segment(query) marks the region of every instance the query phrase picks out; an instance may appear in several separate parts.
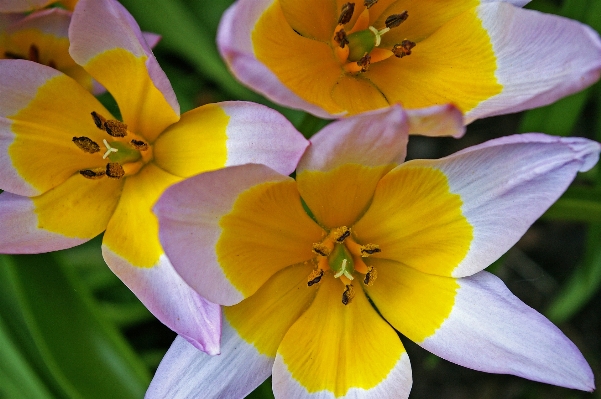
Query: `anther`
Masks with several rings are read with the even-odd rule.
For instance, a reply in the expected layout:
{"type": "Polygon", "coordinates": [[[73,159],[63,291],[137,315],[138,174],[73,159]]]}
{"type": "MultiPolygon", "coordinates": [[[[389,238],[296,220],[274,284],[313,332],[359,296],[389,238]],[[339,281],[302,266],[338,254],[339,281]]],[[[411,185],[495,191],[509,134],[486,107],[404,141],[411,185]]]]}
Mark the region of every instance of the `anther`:
{"type": "Polygon", "coordinates": [[[84,177],[90,179],[97,179],[101,178],[106,175],[106,171],[104,169],[100,168],[95,168],[97,169],[88,169],[80,170],[79,173],[84,177]]]}
{"type": "Polygon", "coordinates": [[[315,284],[318,284],[323,276],[325,272],[321,269],[316,269],[309,275],[307,284],[309,287],[315,284]]]}
{"type": "Polygon", "coordinates": [[[40,62],[39,51],[38,47],[36,45],[32,44],[31,44],[29,48],[28,56],[28,60],[38,63],[40,62]]]}
{"type": "Polygon", "coordinates": [[[372,266],[368,266],[368,271],[365,276],[364,279],[364,284],[368,286],[372,286],[377,277],[377,270],[372,266]]]}
{"type": "Polygon", "coordinates": [[[107,120],[104,124],[104,130],[110,135],[114,137],[125,137],[127,134],[127,125],[119,121],[115,120],[107,120]]]}
{"type": "Polygon", "coordinates": [[[335,35],[334,37],[334,41],[342,48],[349,44],[349,41],[345,32],[344,29],[340,29],[335,35]]]}
{"type": "Polygon", "coordinates": [[[391,15],[385,19],[385,26],[390,29],[397,27],[408,18],[408,13],[409,12],[405,11],[403,13],[391,15]]]}
{"type": "Polygon", "coordinates": [[[132,139],[130,142],[134,148],[140,151],[144,151],[148,150],[148,144],[143,141],[139,140],[132,139]]]}
{"type": "Polygon", "coordinates": [[[345,289],[342,295],[342,304],[347,305],[352,302],[353,298],[354,298],[355,294],[353,286],[350,284],[345,286],[345,289]]]}
{"type": "Polygon", "coordinates": [[[347,226],[343,226],[335,229],[330,233],[332,238],[338,243],[343,243],[346,238],[350,236],[350,230],[347,226]]]}
{"type": "Polygon", "coordinates": [[[100,130],[105,130],[104,126],[106,121],[106,119],[102,116],[99,114],[95,112],[92,112],[91,115],[97,128],[102,129],[100,130]]]}
{"type": "Polygon", "coordinates": [[[371,58],[371,56],[367,53],[365,53],[362,58],[358,61],[357,60],[357,65],[361,67],[361,72],[365,72],[369,69],[371,58]]]}
{"type": "Polygon", "coordinates": [[[398,58],[402,58],[411,54],[411,50],[416,46],[416,43],[408,40],[404,40],[399,44],[395,44],[393,48],[392,49],[393,54],[398,58]]]}
{"type": "Polygon", "coordinates": [[[349,23],[352,18],[354,11],[355,3],[352,3],[348,2],[343,5],[341,11],[338,22],[338,24],[343,25],[349,23]]]}
{"type": "Polygon", "coordinates": [[[312,251],[314,254],[326,257],[330,255],[331,251],[327,246],[322,243],[314,243],[312,247],[312,251]]]}
{"type": "Polygon", "coordinates": [[[368,244],[360,247],[360,252],[362,257],[369,257],[367,256],[372,255],[375,253],[379,253],[382,251],[381,250],[377,244],[368,244]]]}
{"type": "Polygon", "coordinates": [[[378,2],[378,0],[364,0],[364,6],[368,9],[370,8],[378,2]]]}
{"type": "Polygon", "coordinates": [[[108,163],[106,167],[106,175],[111,178],[119,179],[123,177],[125,174],[123,167],[118,163],[108,163]]]}
{"type": "Polygon", "coordinates": [[[87,137],[83,136],[81,137],[73,137],[72,140],[77,146],[78,147],[85,152],[90,153],[95,153],[99,151],[100,151],[100,146],[95,142],[87,137]]]}
{"type": "Polygon", "coordinates": [[[103,159],[105,159],[113,152],[118,152],[118,149],[116,148],[111,147],[107,140],[105,139],[103,139],[103,143],[105,146],[107,150],[103,156],[103,159]]]}

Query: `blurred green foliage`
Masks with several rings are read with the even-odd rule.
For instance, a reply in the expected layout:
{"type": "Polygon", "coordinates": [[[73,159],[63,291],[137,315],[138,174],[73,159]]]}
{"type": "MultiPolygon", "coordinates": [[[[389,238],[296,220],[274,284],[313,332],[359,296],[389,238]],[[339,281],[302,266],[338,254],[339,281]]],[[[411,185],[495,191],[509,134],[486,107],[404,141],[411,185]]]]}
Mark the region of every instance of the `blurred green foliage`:
{"type": "MultiPolygon", "coordinates": [[[[19,256],[0,256],[0,399],[101,398],[141,398],[160,359],[173,336],[161,326],[104,264],[100,254],[100,241],[96,239],[80,247],[54,254],[19,256]],[[149,324],[161,339],[148,334],[149,324]]],[[[283,112],[308,138],[327,123],[302,112],[282,108],[239,84],[231,75],[217,52],[215,37],[219,18],[232,0],[122,0],[123,5],[132,13],[144,30],[160,33],[163,39],[154,52],[171,81],[183,112],[205,103],[227,100],[242,100],[259,102],[283,112]]],[[[560,281],[560,288],[544,312],[556,323],[567,323],[598,293],[601,282],[601,173],[598,166],[582,176],[542,218],[548,221],[577,222],[586,226],[586,237],[580,262],[565,281],[560,281]]],[[[601,85],[597,85],[546,107],[524,113],[515,131],[504,132],[541,132],[564,136],[577,135],[601,140],[601,85]]],[[[597,0],[535,0],[527,7],[580,20],[601,32],[601,2],[597,0]]],[[[515,398],[548,398],[544,386],[529,382],[526,388],[516,393],[515,398]]],[[[250,399],[273,398],[270,378],[250,395],[250,399]]],[[[443,362],[428,356],[424,362],[426,370],[437,368],[443,362]]],[[[108,94],[101,99],[117,116],[118,109],[108,94]]],[[[562,389],[565,398],[579,398],[585,395],[562,389]]],[[[495,273],[504,259],[495,264],[495,273]]]]}

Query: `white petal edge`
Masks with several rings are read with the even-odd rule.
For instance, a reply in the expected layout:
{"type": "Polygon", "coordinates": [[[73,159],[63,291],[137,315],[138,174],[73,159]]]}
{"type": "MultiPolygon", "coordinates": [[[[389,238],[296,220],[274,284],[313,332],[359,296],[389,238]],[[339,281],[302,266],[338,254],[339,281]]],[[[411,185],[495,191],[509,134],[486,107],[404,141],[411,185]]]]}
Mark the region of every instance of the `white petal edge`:
{"type": "Polygon", "coordinates": [[[408,398],[412,385],[412,377],[410,361],[406,352],[403,352],[400,358],[394,367],[383,381],[375,387],[369,390],[357,388],[351,388],[343,397],[336,397],[331,391],[322,391],[310,393],[293,378],[280,354],[277,354],[273,368],[273,391],[276,399],[376,399],[387,398],[404,399],[408,398]]]}
{"type": "Polygon", "coordinates": [[[243,398],[251,392],[270,376],[274,359],[259,353],[254,346],[244,341],[225,319],[223,327],[221,354],[216,356],[211,356],[199,351],[182,338],[177,337],[160,364],[145,396],[146,399],[170,399],[223,398],[234,399],[243,398]]]}
{"type": "Polygon", "coordinates": [[[460,287],[457,293],[453,310],[434,335],[419,344],[429,351],[451,362],[473,369],[492,373],[511,374],[532,380],[580,390],[590,391],[594,390],[594,376],[586,361],[576,346],[555,326],[543,316],[523,303],[508,290],[500,279],[488,272],[481,272],[476,275],[458,280],[460,287]]]}
{"type": "Polygon", "coordinates": [[[276,172],[264,165],[248,164],[200,174],[169,187],[156,204],[153,210],[159,221],[159,237],[164,250],[179,274],[192,288],[210,301],[223,305],[234,305],[245,298],[228,280],[218,262],[216,256],[215,247],[221,233],[220,220],[222,216],[230,213],[239,194],[260,183],[285,181],[291,178],[276,172]]]}
{"type": "Polygon", "coordinates": [[[150,268],[135,267],[103,245],[102,251],[105,261],[111,270],[121,279],[149,310],[154,315],[164,324],[184,338],[196,348],[212,355],[218,354],[220,349],[221,321],[221,311],[219,306],[206,300],[188,286],[175,271],[166,256],[162,255],[156,265],[150,268]]]}
{"type": "Polygon", "coordinates": [[[597,162],[601,148],[599,143],[581,138],[565,138],[532,133],[504,137],[471,147],[439,160],[414,162],[431,166],[441,170],[447,177],[451,192],[459,194],[463,202],[462,213],[473,227],[474,236],[467,255],[452,273],[453,278],[471,275],[486,268],[514,245],[534,222],[551,206],[568,187],[578,171],[587,171],[597,162]]]}
{"type": "Polygon", "coordinates": [[[495,2],[479,6],[478,12],[484,27],[490,35],[497,61],[496,78],[503,88],[501,93],[481,103],[465,114],[466,124],[479,118],[502,114],[512,113],[549,104],[563,97],[583,89],[598,80],[601,73],[601,41],[598,34],[591,28],[578,22],[557,16],[519,8],[503,2],[495,2]]]}
{"type": "Polygon", "coordinates": [[[38,220],[35,211],[35,207],[31,198],[20,196],[7,192],[0,193],[0,253],[7,254],[32,254],[50,252],[74,247],[89,240],[66,237],[62,235],[38,228],[38,220]]]}

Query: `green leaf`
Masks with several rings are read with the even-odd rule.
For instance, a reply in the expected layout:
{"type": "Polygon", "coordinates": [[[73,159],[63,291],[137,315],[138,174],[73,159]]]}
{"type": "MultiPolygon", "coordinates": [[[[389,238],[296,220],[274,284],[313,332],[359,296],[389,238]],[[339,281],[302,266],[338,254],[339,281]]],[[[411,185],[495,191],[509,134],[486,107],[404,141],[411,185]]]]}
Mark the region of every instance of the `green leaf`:
{"type": "Polygon", "coordinates": [[[0,260],[0,299],[4,305],[0,311],[8,326],[18,347],[24,352],[42,380],[58,397],[88,399],[113,397],[124,398],[141,398],[150,380],[148,370],[114,326],[106,322],[98,312],[87,289],[74,276],[74,271],[60,265],[52,254],[22,256],[3,256],[0,260]]]}
{"type": "Polygon", "coordinates": [[[555,220],[560,220],[577,221],[593,223],[601,223],[601,188],[572,187],[554,204],[550,208],[543,216],[544,219],[555,220]]]}

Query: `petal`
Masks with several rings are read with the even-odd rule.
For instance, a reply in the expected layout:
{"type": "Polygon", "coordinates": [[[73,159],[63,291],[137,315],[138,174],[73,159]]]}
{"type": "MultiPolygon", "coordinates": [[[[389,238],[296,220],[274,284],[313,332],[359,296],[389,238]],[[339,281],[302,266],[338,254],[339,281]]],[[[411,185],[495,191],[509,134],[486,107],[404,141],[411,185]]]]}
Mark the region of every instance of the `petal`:
{"type": "Polygon", "coordinates": [[[250,344],[240,337],[232,327],[224,319],[221,346],[221,354],[217,356],[210,356],[198,350],[180,336],[176,339],[161,362],[145,396],[146,399],[159,399],[168,398],[172,399],[197,398],[243,398],[251,392],[265,380],[271,373],[273,358],[262,355],[250,344]]]}
{"type": "MultiPolygon", "coordinates": [[[[437,355],[454,363],[477,370],[494,373],[511,374],[532,380],[575,389],[590,391],[594,390],[594,376],[586,361],[576,346],[555,326],[543,316],[523,303],[511,293],[497,277],[485,271],[469,277],[458,280],[459,286],[452,312],[435,334],[424,340],[420,345],[437,355]]],[[[434,285],[429,291],[431,297],[437,295],[438,291],[434,285]]],[[[412,304],[419,307],[424,302],[412,304]]]]}
{"type": "Polygon", "coordinates": [[[499,83],[495,75],[497,68],[497,60],[491,40],[475,8],[471,8],[446,23],[424,40],[417,43],[410,56],[401,58],[391,57],[383,61],[372,64],[363,77],[370,80],[384,95],[390,103],[399,103],[410,109],[453,103],[465,113],[483,101],[500,93],[503,87],[499,83]]]}
{"type": "Polygon", "coordinates": [[[143,268],[132,265],[125,259],[103,246],[103,255],[106,262],[112,270],[132,291],[156,318],[191,343],[194,347],[211,355],[217,355],[220,350],[221,320],[220,307],[204,299],[189,287],[175,271],[166,256],[162,255],[154,266],[150,268],[143,268]]]}
{"type": "Polygon", "coordinates": [[[119,106],[124,121],[130,129],[141,135],[151,142],[167,127],[179,119],[179,106],[172,88],[168,80],[145,41],[139,27],[131,15],[115,0],[80,0],[73,15],[69,33],[71,44],[70,53],[74,60],[80,65],[112,94],[119,106]]]}
{"type": "Polygon", "coordinates": [[[474,274],[488,266],[514,245],[536,219],[563,193],[578,171],[590,169],[598,159],[601,146],[589,140],[577,138],[561,138],[537,134],[526,134],[506,137],[475,146],[443,159],[411,161],[392,171],[380,182],[370,209],[355,226],[354,232],[358,240],[380,244],[382,252],[373,256],[394,260],[427,273],[458,277],[474,274]]]}
{"type": "Polygon", "coordinates": [[[110,113],[88,92],[72,79],[53,69],[33,62],[21,60],[0,60],[0,171],[0,188],[21,195],[29,196],[41,194],[60,184],[81,169],[106,166],[106,161],[96,154],[86,154],[71,141],[74,136],[85,136],[100,144],[106,135],[95,126],[90,113],[95,111],[109,117],[110,113]]]}
{"type": "Polygon", "coordinates": [[[601,67],[601,42],[597,33],[590,28],[578,22],[557,16],[517,8],[503,2],[497,2],[480,6],[477,10],[479,16],[492,41],[497,61],[496,77],[503,88],[501,93],[483,102],[466,114],[467,121],[498,114],[511,113],[552,103],[560,98],[583,89],[593,83],[599,78],[601,67]]]}
{"type": "Polygon", "coordinates": [[[401,342],[396,333],[379,315],[369,302],[363,291],[359,287],[353,302],[346,306],[341,303],[341,296],[344,286],[328,274],[322,279],[317,296],[309,308],[290,329],[279,347],[273,370],[273,385],[275,398],[376,398],[389,397],[408,398],[412,383],[411,371],[408,357],[401,342]]]}
{"type": "Polygon", "coordinates": [[[362,78],[361,75],[353,76],[349,76],[345,75],[340,77],[331,91],[331,97],[336,104],[342,109],[353,115],[368,111],[387,107],[389,103],[386,97],[379,88],[372,83],[369,79],[362,78]]]}
{"type": "Polygon", "coordinates": [[[380,178],[397,164],[403,161],[406,151],[408,123],[406,114],[399,105],[382,110],[375,111],[333,122],[324,128],[311,139],[312,144],[302,158],[297,169],[297,183],[301,196],[317,220],[324,226],[332,228],[344,225],[349,226],[355,222],[364,211],[372,196],[375,187],[380,178]]]}
{"type": "Polygon", "coordinates": [[[330,92],[341,74],[341,69],[329,45],[305,38],[295,33],[284,18],[278,2],[271,0],[243,0],[237,2],[226,11],[220,23],[217,39],[220,51],[234,75],[245,84],[276,102],[289,107],[302,109],[324,118],[332,118],[332,114],[339,114],[344,111],[331,100],[330,92]],[[281,73],[290,78],[290,82],[282,83],[281,73]],[[305,93],[301,96],[297,95],[297,89],[305,93]],[[265,62],[263,57],[269,57],[271,61],[265,62]],[[302,68],[297,64],[302,60],[302,68]]]}
{"type": "Polygon", "coordinates": [[[0,4],[0,12],[4,13],[8,13],[30,11],[36,9],[45,7],[45,6],[54,1],[55,0],[26,0],[28,1],[20,0],[3,0],[0,4]]]}
{"type": "Polygon", "coordinates": [[[416,135],[422,135],[434,137],[445,136],[451,136],[457,138],[462,137],[465,132],[465,127],[463,121],[463,116],[460,110],[452,104],[436,106],[418,109],[406,110],[409,123],[409,134],[416,135]]]}
{"type": "Polygon", "coordinates": [[[225,102],[217,104],[208,104],[183,114],[179,122],[169,127],[157,140],[154,146],[154,155],[156,163],[169,172],[182,177],[189,177],[199,173],[228,166],[249,163],[258,163],[263,164],[283,174],[287,175],[293,172],[308,143],[282,115],[262,105],[244,102],[225,102]]]}
{"type": "Polygon", "coordinates": [[[294,181],[262,165],[243,165],[201,174],[186,180],[168,189],[154,208],[159,219],[161,241],[176,270],[191,287],[214,303],[232,305],[251,295],[276,272],[288,266],[312,259],[312,244],[321,241],[323,232],[307,215],[303,209],[294,181]]]}
{"type": "Polygon", "coordinates": [[[6,192],[0,194],[0,253],[42,253],[69,248],[80,244],[100,234],[105,228],[116,206],[121,190],[121,182],[112,179],[90,180],[76,174],[60,185],[38,197],[31,198],[19,196],[6,192]]]}
{"type": "Polygon", "coordinates": [[[283,15],[290,26],[293,29],[303,36],[313,39],[326,42],[330,40],[336,27],[340,10],[337,6],[337,1],[329,0],[307,0],[303,1],[291,0],[279,0],[283,15]]]}

